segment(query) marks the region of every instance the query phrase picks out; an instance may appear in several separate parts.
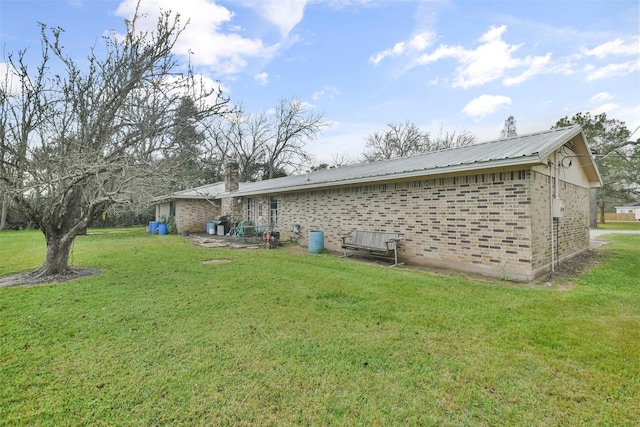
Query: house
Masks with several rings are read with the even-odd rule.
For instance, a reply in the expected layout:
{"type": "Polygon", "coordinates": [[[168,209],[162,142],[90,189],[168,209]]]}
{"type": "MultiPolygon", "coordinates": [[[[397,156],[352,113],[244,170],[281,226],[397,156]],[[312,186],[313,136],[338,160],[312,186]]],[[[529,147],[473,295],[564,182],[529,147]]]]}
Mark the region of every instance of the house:
{"type": "Polygon", "coordinates": [[[214,196],[221,201],[219,213],[235,218],[256,221],[266,219],[275,225],[283,241],[296,236],[299,243],[306,245],[308,230],[323,230],[325,248],[339,251],[343,236],[354,230],[387,231],[400,233],[399,257],[408,264],[439,267],[515,280],[529,281],[555,268],[559,263],[589,249],[589,191],[601,186],[601,180],[580,126],[571,126],[393,160],[361,164],[239,185],[233,168],[228,168],[225,191],[214,196]]]}
{"type": "Polygon", "coordinates": [[[635,220],[640,220],[640,202],[634,202],[621,206],[617,206],[615,207],[616,211],[616,214],[634,214],[635,216],[635,220]]]}
{"type": "MultiPolygon", "coordinates": [[[[241,186],[237,179],[238,172],[237,165],[227,168],[225,181],[223,181],[152,198],[151,200],[155,205],[155,221],[165,222],[171,215],[175,218],[177,232],[189,231],[195,233],[206,233],[206,222],[221,216],[221,208],[222,202],[219,196],[224,193],[238,190],[241,186]]],[[[239,206],[235,206],[235,210],[229,210],[231,218],[238,218],[240,214],[239,206]]]]}
{"type": "Polygon", "coordinates": [[[178,232],[186,231],[195,232],[204,232],[207,221],[220,215],[220,201],[215,197],[225,192],[224,182],[220,182],[191,189],[180,191],[171,194],[153,198],[152,202],[156,203],[155,207],[156,211],[155,215],[156,221],[166,222],[170,216],[174,216],[176,225],[178,232]]]}

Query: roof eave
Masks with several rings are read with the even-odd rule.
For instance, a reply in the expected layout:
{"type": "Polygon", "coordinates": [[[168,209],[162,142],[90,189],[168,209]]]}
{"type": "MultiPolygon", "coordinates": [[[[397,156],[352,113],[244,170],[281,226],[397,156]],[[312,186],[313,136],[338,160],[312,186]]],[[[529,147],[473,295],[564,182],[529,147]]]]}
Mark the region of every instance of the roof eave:
{"type": "Polygon", "coordinates": [[[400,180],[408,178],[422,177],[455,173],[459,172],[483,170],[508,167],[543,164],[539,156],[537,154],[530,156],[524,156],[517,159],[509,158],[511,159],[494,160],[483,164],[479,163],[473,163],[442,167],[438,167],[426,170],[425,169],[405,172],[351,179],[329,181],[292,186],[282,186],[253,191],[243,191],[227,192],[219,194],[216,198],[220,198],[250,196],[283,192],[289,192],[347,185],[396,180],[400,180]]]}

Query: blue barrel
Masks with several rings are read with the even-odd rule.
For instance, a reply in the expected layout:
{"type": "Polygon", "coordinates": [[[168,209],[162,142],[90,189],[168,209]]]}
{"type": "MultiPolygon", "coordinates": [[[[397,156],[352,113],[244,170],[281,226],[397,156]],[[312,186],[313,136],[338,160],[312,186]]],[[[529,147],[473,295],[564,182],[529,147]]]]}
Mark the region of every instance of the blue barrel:
{"type": "Polygon", "coordinates": [[[161,235],[166,235],[168,230],[167,228],[167,224],[163,223],[159,223],[158,226],[158,234],[161,235]]]}
{"type": "Polygon", "coordinates": [[[161,223],[157,221],[150,221],[149,224],[149,233],[151,234],[155,234],[158,230],[158,225],[161,223]]]}
{"type": "Polygon", "coordinates": [[[310,230],[308,233],[308,241],[309,253],[318,254],[324,252],[324,234],[322,230],[310,230]]]}

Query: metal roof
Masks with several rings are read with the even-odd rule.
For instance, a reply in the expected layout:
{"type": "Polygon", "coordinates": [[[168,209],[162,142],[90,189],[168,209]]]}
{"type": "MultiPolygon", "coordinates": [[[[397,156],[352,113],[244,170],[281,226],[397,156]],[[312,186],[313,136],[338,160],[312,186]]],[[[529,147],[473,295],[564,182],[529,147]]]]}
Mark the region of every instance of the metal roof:
{"type": "Polygon", "coordinates": [[[217,196],[224,193],[225,189],[225,184],[223,180],[215,183],[180,191],[165,195],[154,197],[151,201],[156,202],[165,200],[186,199],[213,199],[217,196]]]}
{"type": "MultiPolygon", "coordinates": [[[[424,154],[391,160],[345,166],[340,168],[323,170],[300,175],[290,176],[244,184],[238,191],[233,192],[233,196],[251,195],[320,188],[324,187],[440,174],[511,166],[543,164],[548,156],[578,135],[582,135],[578,142],[582,141],[583,148],[578,150],[585,159],[580,160],[583,166],[592,168],[594,172],[589,173],[590,180],[599,183],[600,178],[579,126],[575,125],[481,143],[462,147],[430,152],[424,154]]],[[[218,197],[228,197],[231,193],[221,193],[218,197]]]]}
{"type": "Polygon", "coordinates": [[[640,207],[640,202],[632,202],[624,205],[619,206],[615,206],[615,208],[633,208],[640,207]]]}

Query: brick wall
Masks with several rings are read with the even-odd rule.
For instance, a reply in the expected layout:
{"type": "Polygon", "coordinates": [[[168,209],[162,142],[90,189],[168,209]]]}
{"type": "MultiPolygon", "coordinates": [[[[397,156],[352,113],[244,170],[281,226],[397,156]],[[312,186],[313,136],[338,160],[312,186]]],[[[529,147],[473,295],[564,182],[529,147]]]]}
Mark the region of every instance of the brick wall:
{"type": "MultiPolygon", "coordinates": [[[[340,251],[341,236],[355,229],[398,232],[403,238],[399,253],[402,260],[410,264],[441,267],[519,280],[530,280],[550,268],[550,220],[549,177],[526,169],[482,174],[354,186],[274,195],[278,198],[278,228],[284,241],[290,238],[293,224],[301,224],[300,244],[307,245],[307,231],[314,229],[323,229],[326,249],[340,251]]],[[[565,202],[565,216],[555,223],[558,235],[557,253],[562,258],[588,249],[588,190],[571,184],[561,184],[560,195],[565,202]]],[[[262,197],[256,197],[256,206],[262,197]]]]}
{"type": "MultiPolygon", "coordinates": [[[[564,203],[564,212],[562,217],[553,219],[553,252],[553,259],[560,262],[589,249],[589,189],[560,181],[558,192],[564,203]]],[[[535,275],[540,275],[551,270],[552,248],[551,232],[552,228],[551,213],[551,200],[554,196],[553,178],[543,174],[533,172],[532,177],[533,228],[535,231],[533,241],[534,252],[533,267],[535,275]]]]}
{"type": "Polygon", "coordinates": [[[175,219],[178,232],[187,231],[195,233],[200,233],[205,232],[206,226],[206,222],[220,215],[220,200],[211,201],[194,199],[192,200],[176,200],[175,219]]]}

